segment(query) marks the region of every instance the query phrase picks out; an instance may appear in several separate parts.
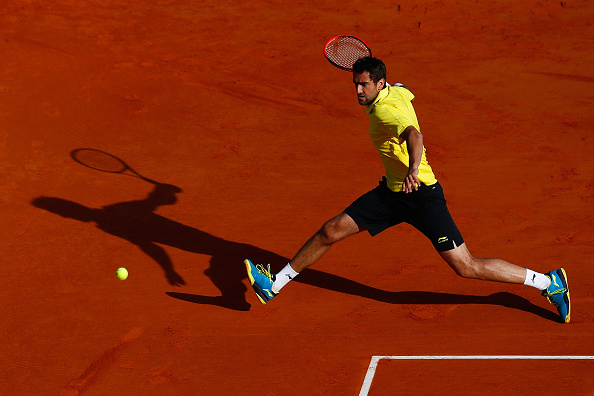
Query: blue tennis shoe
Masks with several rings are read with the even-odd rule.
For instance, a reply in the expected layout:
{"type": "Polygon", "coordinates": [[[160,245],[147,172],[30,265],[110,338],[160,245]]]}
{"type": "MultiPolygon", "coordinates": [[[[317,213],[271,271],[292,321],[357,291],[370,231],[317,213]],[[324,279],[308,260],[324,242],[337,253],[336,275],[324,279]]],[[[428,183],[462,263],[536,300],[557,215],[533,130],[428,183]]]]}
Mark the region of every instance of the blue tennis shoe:
{"type": "Polygon", "coordinates": [[[265,304],[278,294],[271,290],[276,276],[270,273],[270,263],[266,269],[262,264],[253,265],[251,261],[245,258],[244,263],[246,266],[248,277],[255,292],[262,304],[265,304]]]}
{"type": "Polygon", "coordinates": [[[570,323],[570,313],[571,309],[570,302],[570,295],[568,286],[566,273],[564,269],[561,268],[544,274],[551,279],[551,285],[543,291],[542,295],[546,297],[552,305],[556,307],[563,323],[570,323]]]}

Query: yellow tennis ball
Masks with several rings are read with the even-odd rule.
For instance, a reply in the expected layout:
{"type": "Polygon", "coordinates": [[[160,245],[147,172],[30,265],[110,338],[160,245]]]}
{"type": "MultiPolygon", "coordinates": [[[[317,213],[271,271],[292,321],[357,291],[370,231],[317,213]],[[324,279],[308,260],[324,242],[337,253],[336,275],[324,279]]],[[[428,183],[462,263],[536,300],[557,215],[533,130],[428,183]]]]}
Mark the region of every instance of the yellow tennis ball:
{"type": "Polygon", "coordinates": [[[117,269],[116,274],[118,278],[118,279],[123,280],[127,279],[128,275],[128,272],[126,268],[121,267],[117,269]]]}

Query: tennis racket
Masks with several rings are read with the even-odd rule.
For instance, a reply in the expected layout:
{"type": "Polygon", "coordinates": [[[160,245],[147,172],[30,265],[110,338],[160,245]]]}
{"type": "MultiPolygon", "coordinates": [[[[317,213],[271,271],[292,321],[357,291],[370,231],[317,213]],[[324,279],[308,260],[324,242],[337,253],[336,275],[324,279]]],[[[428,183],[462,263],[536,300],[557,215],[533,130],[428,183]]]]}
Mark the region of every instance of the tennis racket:
{"type": "Polygon", "coordinates": [[[71,157],[78,163],[89,168],[103,172],[123,174],[130,176],[139,178],[147,182],[158,185],[162,183],[160,183],[147,178],[134,171],[131,167],[118,157],[103,151],[95,149],[82,148],[74,150],[70,153],[71,157]]]}
{"type": "Polygon", "coordinates": [[[325,56],[331,64],[343,70],[352,71],[353,69],[353,64],[359,59],[364,57],[373,56],[370,47],[362,40],[356,36],[346,35],[340,35],[332,38],[327,42],[324,48],[324,54],[325,56]]]}

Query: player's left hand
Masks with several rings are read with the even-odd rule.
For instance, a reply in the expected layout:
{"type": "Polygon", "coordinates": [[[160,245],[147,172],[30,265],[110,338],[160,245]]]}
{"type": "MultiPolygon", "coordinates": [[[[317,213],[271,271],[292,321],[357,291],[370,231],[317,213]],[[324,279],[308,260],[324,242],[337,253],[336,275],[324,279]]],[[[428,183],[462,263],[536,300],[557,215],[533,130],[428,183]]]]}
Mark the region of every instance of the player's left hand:
{"type": "Polygon", "coordinates": [[[409,171],[403,182],[403,190],[405,193],[409,193],[413,191],[413,190],[417,192],[418,188],[421,184],[417,177],[418,173],[419,173],[418,169],[409,169],[409,171]]]}

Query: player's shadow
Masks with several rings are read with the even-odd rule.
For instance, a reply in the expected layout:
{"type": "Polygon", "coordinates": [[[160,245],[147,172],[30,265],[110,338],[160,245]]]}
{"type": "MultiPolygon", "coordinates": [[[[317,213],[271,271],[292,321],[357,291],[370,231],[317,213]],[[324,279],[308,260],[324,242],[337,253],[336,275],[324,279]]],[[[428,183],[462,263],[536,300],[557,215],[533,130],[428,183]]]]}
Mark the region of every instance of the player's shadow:
{"type": "Polygon", "coordinates": [[[175,269],[170,256],[162,246],[168,246],[194,253],[211,256],[209,268],[204,271],[221,292],[221,296],[194,296],[194,301],[238,310],[246,310],[250,308],[245,296],[246,288],[242,281],[247,277],[243,261],[246,257],[254,257],[271,262],[282,262],[288,260],[274,253],[246,244],[226,240],[154,213],[159,206],[171,205],[177,202],[177,195],[182,189],[168,184],[157,184],[149,195],[144,199],[117,203],[97,208],[90,208],[78,203],[61,198],[41,196],[32,200],[32,205],[63,217],[93,223],[102,231],[123,239],[135,245],[161,266],[169,283],[175,286],[186,285],[185,281],[175,269]]]}
{"type": "Polygon", "coordinates": [[[486,296],[469,295],[423,291],[388,291],[379,289],[335,275],[312,269],[307,269],[301,274],[295,280],[309,285],[370,299],[391,304],[428,304],[463,305],[467,304],[484,305],[497,305],[531,313],[552,321],[560,322],[559,316],[552,311],[536,305],[524,298],[514,294],[505,292],[499,292],[486,296]]]}
{"type": "MultiPolygon", "coordinates": [[[[243,282],[247,277],[243,261],[246,257],[258,262],[282,266],[290,260],[270,251],[248,244],[226,240],[203,231],[169,219],[154,213],[159,206],[175,204],[180,188],[167,184],[157,184],[145,199],[117,203],[98,208],[92,208],[61,198],[41,196],[33,200],[31,205],[63,217],[96,224],[98,229],[134,244],[161,266],[169,283],[175,286],[185,285],[185,281],[175,269],[170,257],[161,245],[210,256],[210,265],[204,273],[220,291],[220,296],[207,296],[187,293],[167,292],[168,296],[193,303],[213,305],[236,310],[249,310],[250,305],[246,300],[246,287],[243,282]]],[[[557,320],[558,316],[552,312],[536,305],[521,297],[508,293],[498,293],[487,296],[480,296],[414,291],[391,292],[379,289],[336,275],[309,268],[296,278],[296,282],[391,304],[473,304],[498,305],[526,311],[551,320],[557,320]]]]}

